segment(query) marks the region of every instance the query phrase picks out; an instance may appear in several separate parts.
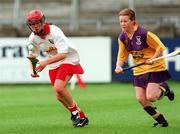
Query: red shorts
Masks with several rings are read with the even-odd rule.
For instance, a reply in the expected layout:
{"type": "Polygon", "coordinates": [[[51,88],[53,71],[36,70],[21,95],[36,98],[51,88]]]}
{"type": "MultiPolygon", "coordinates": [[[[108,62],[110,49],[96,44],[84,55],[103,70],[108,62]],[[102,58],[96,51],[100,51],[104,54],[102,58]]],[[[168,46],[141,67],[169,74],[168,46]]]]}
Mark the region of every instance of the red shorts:
{"type": "Polygon", "coordinates": [[[53,86],[56,79],[61,79],[59,80],[65,81],[65,80],[67,76],[68,75],[79,74],[83,74],[84,72],[80,64],[76,65],[68,64],[62,64],[61,66],[53,70],[49,70],[49,75],[51,82],[51,83],[53,86]]]}

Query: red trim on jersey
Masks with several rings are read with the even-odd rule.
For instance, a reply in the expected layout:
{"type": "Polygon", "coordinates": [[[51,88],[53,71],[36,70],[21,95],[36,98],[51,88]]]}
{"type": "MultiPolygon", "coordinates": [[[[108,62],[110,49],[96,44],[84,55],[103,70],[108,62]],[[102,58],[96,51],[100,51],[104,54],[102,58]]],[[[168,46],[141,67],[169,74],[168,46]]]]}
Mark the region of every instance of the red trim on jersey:
{"type": "Polygon", "coordinates": [[[43,28],[43,32],[41,33],[36,33],[38,34],[34,33],[39,36],[43,39],[46,38],[44,37],[50,33],[50,27],[48,23],[45,23],[43,28]]]}
{"type": "Polygon", "coordinates": [[[68,64],[62,64],[61,66],[53,70],[49,70],[49,75],[51,82],[51,83],[53,86],[56,79],[61,79],[59,80],[65,81],[65,80],[67,76],[68,75],[79,74],[83,74],[84,72],[80,64],[76,65],[68,64]]]}
{"type": "Polygon", "coordinates": [[[49,24],[45,24],[44,27],[44,36],[45,36],[50,33],[50,28],[49,24]]]}

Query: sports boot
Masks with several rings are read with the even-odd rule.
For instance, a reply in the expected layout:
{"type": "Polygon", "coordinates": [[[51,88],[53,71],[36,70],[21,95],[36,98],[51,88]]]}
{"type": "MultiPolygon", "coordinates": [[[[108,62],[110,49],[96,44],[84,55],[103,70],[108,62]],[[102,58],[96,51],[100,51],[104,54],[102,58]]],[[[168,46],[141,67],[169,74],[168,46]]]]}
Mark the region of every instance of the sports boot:
{"type": "Polygon", "coordinates": [[[168,122],[166,120],[165,122],[159,123],[157,122],[153,124],[153,127],[168,127],[168,122]]]}
{"type": "Polygon", "coordinates": [[[76,127],[83,127],[87,125],[88,125],[89,121],[88,119],[83,112],[79,111],[81,112],[77,112],[74,116],[74,114],[71,114],[71,118],[73,126],[76,127]]]}

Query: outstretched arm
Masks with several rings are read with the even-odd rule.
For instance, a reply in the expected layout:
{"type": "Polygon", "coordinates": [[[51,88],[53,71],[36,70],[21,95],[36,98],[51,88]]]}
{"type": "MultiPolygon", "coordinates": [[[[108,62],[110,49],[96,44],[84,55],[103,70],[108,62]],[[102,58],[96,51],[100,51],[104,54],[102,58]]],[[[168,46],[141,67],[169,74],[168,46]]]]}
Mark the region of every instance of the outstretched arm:
{"type": "Polygon", "coordinates": [[[123,73],[123,68],[122,68],[125,62],[127,61],[129,53],[127,51],[124,46],[125,46],[122,41],[118,39],[119,48],[118,53],[117,60],[116,64],[115,73],[119,74],[123,73]]]}
{"type": "Polygon", "coordinates": [[[54,56],[43,61],[38,62],[38,66],[36,67],[36,71],[39,72],[40,72],[48,65],[59,61],[64,59],[67,55],[67,53],[61,53],[59,54],[58,54],[54,56]]]}

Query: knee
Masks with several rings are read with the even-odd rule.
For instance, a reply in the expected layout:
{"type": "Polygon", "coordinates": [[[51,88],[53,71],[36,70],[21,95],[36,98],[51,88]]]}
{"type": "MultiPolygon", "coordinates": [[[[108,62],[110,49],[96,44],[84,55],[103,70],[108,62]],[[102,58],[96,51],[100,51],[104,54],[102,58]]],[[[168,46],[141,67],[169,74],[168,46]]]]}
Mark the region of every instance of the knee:
{"type": "Polygon", "coordinates": [[[55,92],[58,94],[60,94],[64,89],[64,87],[59,85],[56,85],[55,83],[54,88],[55,92]]]}
{"type": "Polygon", "coordinates": [[[151,95],[147,95],[147,100],[151,102],[155,102],[157,100],[156,96],[151,95]]]}

